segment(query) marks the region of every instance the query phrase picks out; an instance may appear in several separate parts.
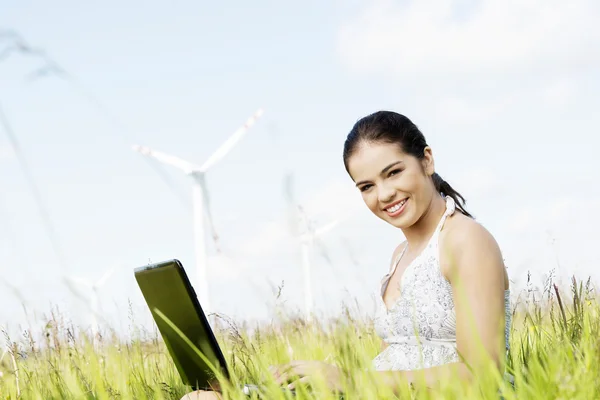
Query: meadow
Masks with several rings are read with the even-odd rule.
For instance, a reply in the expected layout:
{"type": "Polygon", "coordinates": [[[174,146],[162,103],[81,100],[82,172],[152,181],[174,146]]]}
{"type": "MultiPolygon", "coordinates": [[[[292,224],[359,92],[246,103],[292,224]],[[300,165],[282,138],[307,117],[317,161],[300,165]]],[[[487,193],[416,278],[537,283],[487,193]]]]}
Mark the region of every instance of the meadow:
{"type": "MultiPolygon", "coordinates": [[[[264,382],[266,390],[263,398],[276,399],[287,397],[265,373],[268,366],[295,360],[323,360],[338,365],[344,370],[364,370],[361,379],[347,382],[345,399],[423,398],[474,399],[498,399],[498,387],[505,399],[600,399],[600,303],[592,282],[574,279],[562,288],[550,283],[540,290],[524,290],[513,304],[513,321],[510,340],[511,348],[507,358],[507,371],[515,377],[514,388],[498,375],[481,371],[471,385],[462,385],[453,381],[434,391],[412,391],[408,388],[397,397],[378,382],[376,377],[366,370],[371,359],[378,353],[381,344],[368,317],[355,313],[350,305],[343,307],[337,319],[307,323],[286,310],[275,310],[272,323],[259,326],[250,326],[242,321],[233,321],[224,316],[216,316],[215,331],[233,373],[231,387],[245,383],[264,382]]],[[[179,399],[187,392],[157,332],[138,329],[132,314],[130,321],[130,338],[123,342],[108,330],[93,338],[64,319],[58,310],[53,310],[46,324],[34,332],[28,329],[18,338],[4,336],[8,349],[0,362],[0,399],[179,399]]],[[[326,391],[316,382],[311,390],[299,386],[296,399],[317,399],[338,398],[326,391]]],[[[238,399],[248,398],[225,385],[225,398],[238,399]]]]}

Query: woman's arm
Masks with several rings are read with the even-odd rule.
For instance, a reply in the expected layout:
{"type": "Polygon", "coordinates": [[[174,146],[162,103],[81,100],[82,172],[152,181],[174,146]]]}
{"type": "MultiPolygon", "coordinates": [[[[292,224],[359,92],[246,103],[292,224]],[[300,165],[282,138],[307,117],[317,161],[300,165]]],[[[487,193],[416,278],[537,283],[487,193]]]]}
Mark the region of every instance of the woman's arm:
{"type": "MultiPolygon", "coordinates": [[[[456,223],[455,232],[447,230],[439,252],[448,267],[448,277],[452,287],[457,322],[456,335],[458,353],[462,361],[434,367],[410,371],[375,371],[376,376],[397,394],[406,383],[418,386],[423,382],[426,387],[435,387],[443,380],[457,378],[463,381],[470,381],[473,377],[471,370],[479,371],[491,364],[495,368],[501,368],[504,360],[504,325],[505,321],[504,306],[505,270],[499,247],[487,230],[473,220],[464,220],[456,223]]],[[[277,367],[272,371],[278,383],[287,383],[291,376],[301,377],[300,381],[306,381],[316,373],[326,378],[331,388],[340,388],[342,379],[341,372],[336,366],[320,362],[297,361],[284,366],[277,367]]],[[[361,378],[364,371],[357,371],[357,378],[361,378]]]]}
{"type": "Polygon", "coordinates": [[[409,383],[416,385],[422,380],[429,387],[437,385],[441,380],[452,377],[467,381],[473,377],[469,365],[475,370],[480,370],[490,363],[497,368],[502,368],[504,359],[504,326],[505,320],[504,307],[505,269],[500,250],[492,235],[481,225],[471,220],[462,220],[453,228],[454,232],[446,232],[445,239],[441,245],[440,254],[447,263],[456,311],[456,322],[457,348],[462,361],[435,367],[411,371],[378,371],[377,375],[392,388],[409,383]]]}

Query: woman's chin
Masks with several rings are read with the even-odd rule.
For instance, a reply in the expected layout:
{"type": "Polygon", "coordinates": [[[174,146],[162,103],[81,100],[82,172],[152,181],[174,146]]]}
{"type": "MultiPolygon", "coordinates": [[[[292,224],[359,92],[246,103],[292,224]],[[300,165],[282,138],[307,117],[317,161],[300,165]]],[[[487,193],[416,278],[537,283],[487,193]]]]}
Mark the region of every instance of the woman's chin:
{"type": "Polygon", "coordinates": [[[411,226],[412,224],[401,221],[394,221],[389,223],[391,224],[391,225],[397,228],[401,229],[405,229],[411,226]]]}
{"type": "Polygon", "coordinates": [[[400,229],[404,229],[412,225],[411,219],[406,217],[409,217],[403,213],[402,215],[397,216],[393,217],[385,213],[384,215],[380,215],[381,220],[382,219],[389,224],[395,227],[400,229]]]}

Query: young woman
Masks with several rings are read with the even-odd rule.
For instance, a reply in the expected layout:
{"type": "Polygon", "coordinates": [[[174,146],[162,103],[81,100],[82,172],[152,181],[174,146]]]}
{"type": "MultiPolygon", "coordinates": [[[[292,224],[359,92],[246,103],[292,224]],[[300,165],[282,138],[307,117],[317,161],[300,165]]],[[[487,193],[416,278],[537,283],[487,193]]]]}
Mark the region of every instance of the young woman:
{"type": "MultiPolygon", "coordinates": [[[[406,240],[398,245],[393,254],[389,273],[385,275],[377,292],[378,309],[374,319],[376,330],[383,340],[382,350],[373,361],[373,370],[394,389],[399,384],[425,382],[426,386],[434,386],[442,380],[452,376],[467,380],[472,378],[472,371],[491,363],[502,371],[507,348],[510,323],[509,282],[500,250],[493,236],[466,211],[463,197],[436,173],[432,151],[418,127],[406,117],[395,112],[381,111],[362,118],[354,125],[345,142],[343,154],[345,168],[359,190],[366,205],[380,219],[402,230],[406,240]]],[[[341,389],[342,374],[335,366],[315,361],[297,361],[271,370],[276,380],[283,384],[295,376],[306,383],[315,373],[325,377],[331,389],[341,389]]],[[[221,397],[215,392],[196,392],[185,399],[212,399],[221,397]]]]}

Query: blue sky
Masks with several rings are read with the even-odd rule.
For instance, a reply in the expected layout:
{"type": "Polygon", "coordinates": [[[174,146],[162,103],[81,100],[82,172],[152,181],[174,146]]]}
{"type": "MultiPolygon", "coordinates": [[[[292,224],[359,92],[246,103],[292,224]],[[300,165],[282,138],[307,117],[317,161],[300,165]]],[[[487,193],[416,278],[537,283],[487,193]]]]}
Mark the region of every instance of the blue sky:
{"type": "MultiPolygon", "coordinates": [[[[287,236],[281,182],[287,170],[295,173],[296,194],[320,224],[344,214],[352,217],[324,239],[332,254],[333,267],[315,255],[315,299],[319,308],[334,314],[343,296],[357,297],[367,310],[380,277],[387,272],[391,252],[403,235],[369,215],[343,169],[341,154],[344,137],[357,118],[382,108],[404,113],[417,123],[432,145],[439,173],[466,197],[469,210],[496,236],[504,252],[512,279],[519,285],[528,268],[541,276],[559,263],[562,274],[592,275],[599,261],[592,241],[600,220],[599,163],[595,154],[598,144],[600,71],[600,28],[595,27],[600,7],[591,1],[577,0],[568,4],[533,1],[526,5],[495,1],[402,1],[305,2],[298,4],[265,1],[222,3],[181,1],[170,6],[163,2],[21,2],[3,0],[0,10],[0,28],[17,30],[32,45],[43,48],[80,82],[80,87],[54,76],[28,82],[23,78],[42,65],[39,60],[16,55],[0,62],[0,102],[22,146],[51,215],[68,263],[68,274],[96,280],[113,264],[120,267],[100,292],[102,306],[113,324],[127,324],[127,299],[145,311],[131,270],[150,261],[178,258],[191,269],[194,261],[191,212],[180,200],[191,202],[190,182],[175,169],[162,168],[177,187],[176,195],[130,145],[140,143],[200,164],[260,106],[266,112],[239,145],[208,173],[214,216],[228,256],[210,259],[211,292],[217,311],[240,318],[265,318],[272,295],[265,281],[285,282],[284,299],[291,305],[301,305],[302,287],[298,250],[287,236]],[[105,114],[85,94],[92,94],[108,110],[105,114]]],[[[0,255],[2,275],[19,287],[35,309],[47,312],[53,302],[85,323],[85,307],[60,284],[60,269],[19,165],[3,132],[0,136],[0,255]]],[[[0,324],[15,325],[24,320],[16,298],[4,289],[0,291],[0,324]]]]}

